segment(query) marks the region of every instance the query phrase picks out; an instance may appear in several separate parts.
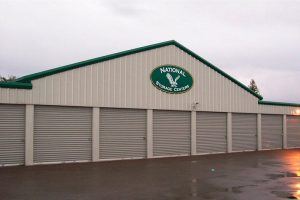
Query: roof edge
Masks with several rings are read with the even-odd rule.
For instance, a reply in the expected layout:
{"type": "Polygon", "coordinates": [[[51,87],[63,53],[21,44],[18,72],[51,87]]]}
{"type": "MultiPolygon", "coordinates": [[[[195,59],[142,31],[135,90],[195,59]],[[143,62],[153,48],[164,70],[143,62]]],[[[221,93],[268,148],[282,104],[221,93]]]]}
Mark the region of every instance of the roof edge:
{"type": "Polygon", "coordinates": [[[264,99],[263,98],[262,96],[254,92],[242,83],[231,76],[217,67],[201,57],[195,53],[174,40],[169,40],[171,41],[167,41],[146,46],[141,47],[120,52],[100,57],[79,62],[59,67],[28,75],[16,79],[16,82],[27,83],[31,83],[31,79],[32,80],[40,78],[58,73],[74,69],[93,64],[113,59],[121,57],[128,55],[158,48],[171,45],[174,45],[188,54],[206,65],[233,82],[256,97],[260,100],[264,99]]]}
{"type": "Polygon", "coordinates": [[[265,101],[259,100],[258,103],[262,105],[268,105],[279,106],[283,106],[296,107],[300,107],[300,104],[296,103],[281,102],[265,101]]]}
{"type": "Polygon", "coordinates": [[[10,88],[25,89],[32,89],[32,85],[31,83],[27,83],[17,82],[12,81],[10,82],[0,82],[0,87],[3,88],[10,88]]]}
{"type": "Polygon", "coordinates": [[[175,41],[175,46],[176,46],[187,53],[191,56],[195,58],[201,62],[205,64],[217,72],[230,80],[250,93],[255,96],[260,100],[264,99],[263,98],[262,96],[256,93],[239,81],[228,74],[211,63],[198,55],[192,51],[185,47],[179,43],[175,41]]]}
{"type": "Polygon", "coordinates": [[[174,44],[175,40],[169,40],[171,41],[167,41],[150,45],[145,46],[136,48],[115,53],[104,56],[91,59],[71,64],[55,68],[28,75],[16,79],[17,82],[29,82],[32,80],[40,78],[58,73],[78,68],[97,63],[102,62],[109,60],[118,58],[136,53],[139,53],[145,51],[162,47],[174,44]]]}

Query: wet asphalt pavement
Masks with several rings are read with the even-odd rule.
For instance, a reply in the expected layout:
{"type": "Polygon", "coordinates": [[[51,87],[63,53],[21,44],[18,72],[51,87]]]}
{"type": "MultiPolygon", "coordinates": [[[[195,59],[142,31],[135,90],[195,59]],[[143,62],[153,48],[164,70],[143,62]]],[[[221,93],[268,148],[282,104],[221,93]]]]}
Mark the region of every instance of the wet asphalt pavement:
{"type": "Polygon", "coordinates": [[[0,168],[0,200],[95,200],[136,200],[150,200],[170,199],[174,200],[189,199],[219,199],[224,200],[245,199],[254,200],[295,199],[300,198],[300,149],[282,150],[212,155],[161,159],[106,162],[39,166],[25,167],[24,166],[0,168]]]}

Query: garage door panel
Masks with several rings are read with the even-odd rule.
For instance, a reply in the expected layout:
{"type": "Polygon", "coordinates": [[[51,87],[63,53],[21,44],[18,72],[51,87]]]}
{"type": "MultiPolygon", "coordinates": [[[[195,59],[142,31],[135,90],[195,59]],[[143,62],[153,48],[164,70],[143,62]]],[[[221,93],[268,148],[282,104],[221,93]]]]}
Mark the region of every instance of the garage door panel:
{"type": "Polygon", "coordinates": [[[280,115],[262,115],[262,120],[261,124],[262,128],[262,148],[265,149],[281,149],[283,146],[283,117],[280,115]]]}
{"type": "Polygon", "coordinates": [[[0,165],[11,165],[24,164],[24,154],[25,124],[25,106],[23,105],[4,104],[0,104],[0,160],[0,165]]]}
{"type": "Polygon", "coordinates": [[[100,118],[99,151],[100,159],[116,159],[139,158],[146,158],[146,149],[147,143],[146,139],[147,133],[147,117],[146,110],[136,109],[128,109],[106,108],[100,108],[100,118]]]}
{"type": "Polygon", "coordinates": [[[300,148],[300,116],[287,116],[287,144],[288,148],[300,148]]]}
{"type": "Polygon", "coordinates": [[[226,152],[227,146],[226,136],[227,134],[227,114],[225,113],[202,112],[197,112],[197,116],[196,129],[197,130],[196,137],[197,153],[201,154],[210,153],[215,153],[226,152]]]}
{"type": "Polygon", "coordinates": [[[257,115],[255,114],[245,114],[235,113],[233,114],[232,115],[232,150],[235,151],[253,151],[257,149],[257,115]]]}
{"type": "Polygon", "coordinates": [[[34,116],[35,120],[34,127],[34,163],[60,162],[79,161],[91,161],[92,141],[92,108],[74,107],[50,106],[35,106],[35,111],[34,116]]]}
{"type": "Polygon", "coordinates": [[[191,123],[191,116],[190,112],[175,111],[155,110],[153,113],[153,150],[154,156],[165,156],[186,155],[190,155],[190,145],[191,123]]]}

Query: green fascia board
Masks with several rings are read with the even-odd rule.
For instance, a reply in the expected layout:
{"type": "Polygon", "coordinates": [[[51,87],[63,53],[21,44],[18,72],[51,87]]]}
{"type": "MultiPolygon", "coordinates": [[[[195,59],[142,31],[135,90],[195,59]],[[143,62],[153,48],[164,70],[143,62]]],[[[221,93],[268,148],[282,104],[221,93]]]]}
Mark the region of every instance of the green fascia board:
{"type": "Polygon", "coordinates": [[[102,62],[114,59],[133,54],[158,48],[174,44],[175,41],[171,40],[172,41],[168,41],[151,45],[146,46],[133,49],[120,52],[100,57],[87,60],[75,63],[44,71],[36,73],[21,77],[16,80],[18,82],[29,82],[32,80],[40,78],[58,73],[78,68],[93,64],[102,62]]]}
{"type": "Polygon", "coordinates": [[[296,107],[300,107],[300,104],[294,103],[281,102],[265,101],[260,100],[258,103],[263,105],[267,105],[280,106],[285,106],[296,107]]]}
{"type": "Polygon", "coordinates": [[[191,56],[208,66],[217,72],[233,82],[247,91],[258,98],[258,99],[262,100],[263,98],[262,96],[256,93],[240,82],[228,74],[217,67],[201,57],[195,53],[185,47],[179,43],[175,41],[174,40],[175,46],[176,46],[187,53],[191,56]]]}
{"type": "Polygon", "coordinates": [[[146,51],[166,46],[173,45],[177,47],[196,59],[205,64],[220,74],[233,82],[239,86],[259,99],[262,100],[263,98],[262,96],[254,92],[246,86],[231,76],[212,64],[198,55],[174,40],[170,40],[170,41],[163,42],[142,47],[137,48],[108,55],[76,63],[56,68],[36,73],[18,78],[16,81],[18,82],[29,83],[33,80],[58,73],[78,68],[97,63],[109,60],[118,58],[129,55],[146,51]]]}
{"type": "Polygon", "coordinates": [[[17,82],[12,81],[10,82],[0,82],[0,87],[3,88],[11,88],[26,89],[32,89],[32,85],[31,83],[27,83],[17,82]]]}

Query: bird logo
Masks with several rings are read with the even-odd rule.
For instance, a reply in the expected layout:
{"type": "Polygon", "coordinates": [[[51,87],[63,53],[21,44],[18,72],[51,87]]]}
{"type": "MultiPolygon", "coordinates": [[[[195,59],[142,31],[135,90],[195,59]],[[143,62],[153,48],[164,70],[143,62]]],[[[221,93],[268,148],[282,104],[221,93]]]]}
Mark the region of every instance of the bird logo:
{"type": "Polygon", "coordinates": [[[177,87],[178,83],[177,85],[177,82],[180,77],[180,75],[178,75],[175,79],[175,81],[173,78],[171,74],[167,73],[166,76],[172,88],[173,87],[177,87]]]}

